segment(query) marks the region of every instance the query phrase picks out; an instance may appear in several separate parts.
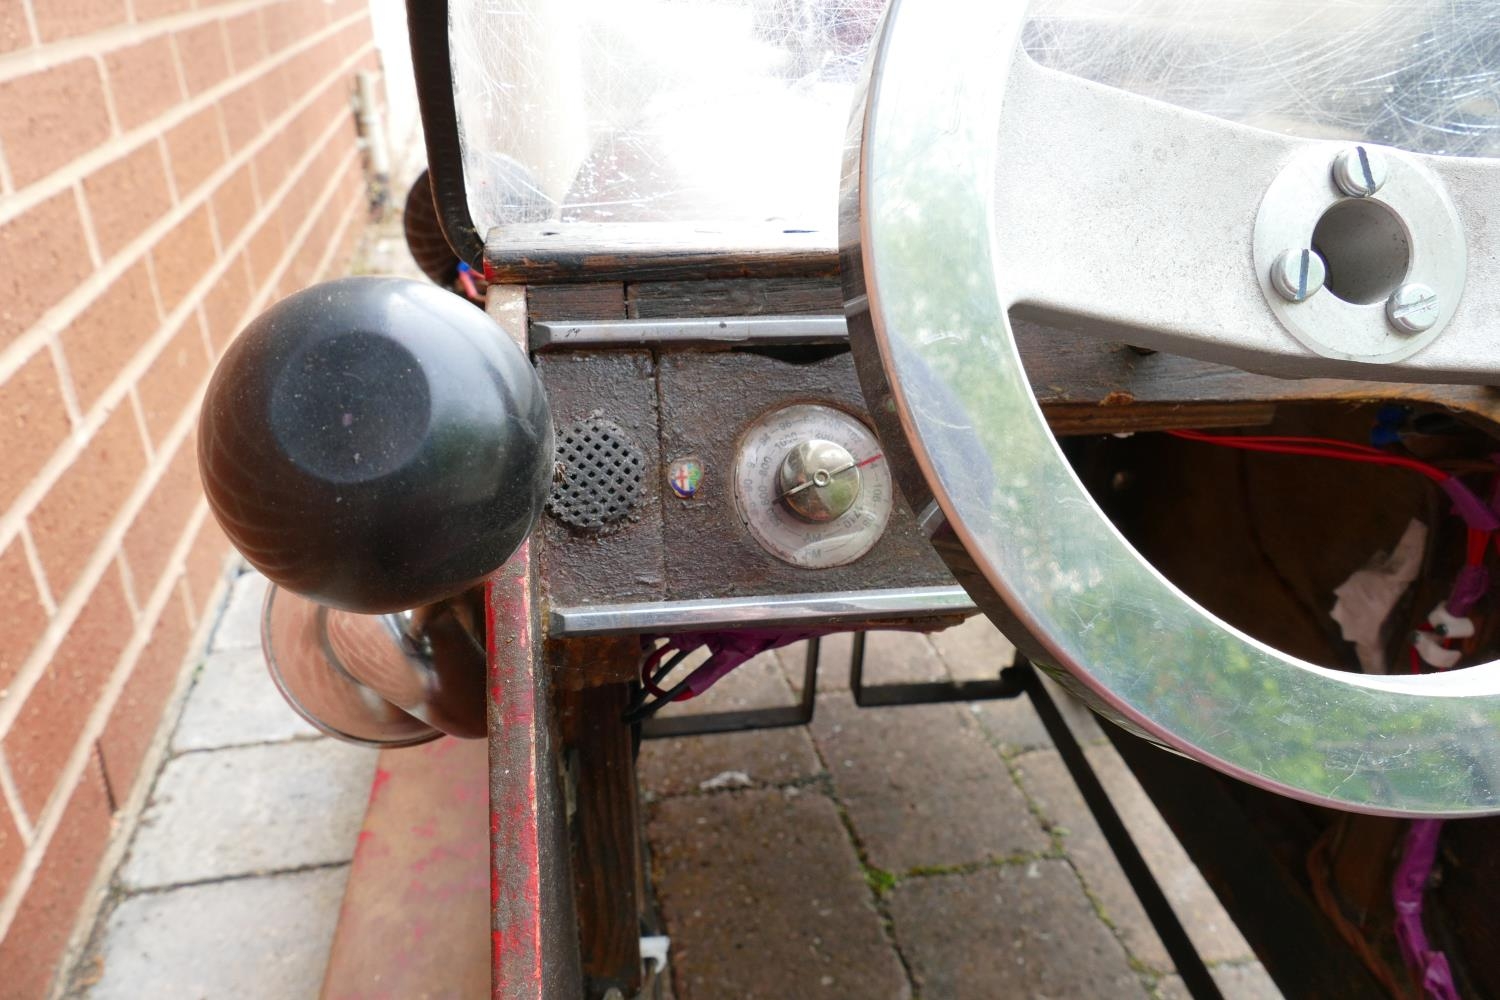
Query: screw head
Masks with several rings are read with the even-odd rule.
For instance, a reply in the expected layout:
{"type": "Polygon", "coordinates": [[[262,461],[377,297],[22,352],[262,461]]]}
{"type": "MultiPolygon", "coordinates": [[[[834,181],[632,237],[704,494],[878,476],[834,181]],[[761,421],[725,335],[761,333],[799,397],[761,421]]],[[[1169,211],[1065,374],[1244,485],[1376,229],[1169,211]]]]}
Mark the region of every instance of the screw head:
{"type": "Polygon", "coordinates": [[[1279,254],[1271,267],[1270,280],[1277,293],[1289,302],[1298,303],[1306,300],[1322,288],[1326,279],[1326,266],[1321,256],[1311,249],[1287,249],[1279,254]]]}
{"type": "Polygon", "coordinates": [[[1387,165],[1384,154],[1376,147],[1360,145],[1342,151],[1336,156],[1332,166],[1332,177],[1335,184],[1344,194],[1353,197],[1368,197],[1379,191],[1386,181],[1387,165]]]}
{"type": "Polygon", "coordinates": [[[1439,319],[1440,305],[1436,292],[1427,285],[1413,282],[1402,285],[1394,291],[1386,302],[1386,314],[1392,326],[1404,333],[1420,333],[1430,329],[1439,319]]]}

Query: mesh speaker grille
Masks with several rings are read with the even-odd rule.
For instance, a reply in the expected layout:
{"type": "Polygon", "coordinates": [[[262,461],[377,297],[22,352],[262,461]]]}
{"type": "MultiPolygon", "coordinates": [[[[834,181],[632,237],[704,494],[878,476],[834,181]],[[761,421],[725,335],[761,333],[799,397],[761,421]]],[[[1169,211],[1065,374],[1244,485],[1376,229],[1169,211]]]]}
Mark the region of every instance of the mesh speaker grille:
{"type": "Polygon", "coordinates": [[[578,529],[597,530],[623,520],[639,505],[645,461],[640,451],[619,426],[607,420],[591,419],[575,423],[560,434],[556,455],[561,475],[546,504],[552,514],[565,523],[578,529]]]}

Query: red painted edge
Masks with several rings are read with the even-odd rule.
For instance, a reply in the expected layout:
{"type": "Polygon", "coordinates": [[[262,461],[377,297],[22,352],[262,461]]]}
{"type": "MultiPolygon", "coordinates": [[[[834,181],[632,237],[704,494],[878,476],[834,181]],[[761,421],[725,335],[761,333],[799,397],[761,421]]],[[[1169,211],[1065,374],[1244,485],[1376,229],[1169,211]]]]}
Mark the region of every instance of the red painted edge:
{"type": "Polygon", "coordinates": [[[542,913],[540,875],[540,837],[538,791],[537,668],[534,600],[531,583],[531,549],[527,541],[488,583],[486,593],[489,644],[488,713],[489,720],[492,949],[492,991],[495,998],[539,997],[542,993],[542,913]]]}

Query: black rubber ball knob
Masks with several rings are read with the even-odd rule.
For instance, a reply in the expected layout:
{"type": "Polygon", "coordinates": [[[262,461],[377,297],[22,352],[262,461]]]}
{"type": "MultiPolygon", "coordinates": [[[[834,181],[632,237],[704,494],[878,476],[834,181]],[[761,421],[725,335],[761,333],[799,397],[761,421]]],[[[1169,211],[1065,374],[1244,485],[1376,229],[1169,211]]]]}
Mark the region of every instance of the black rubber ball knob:
{"type": "Polygon", "coordinates": [[[231,346],[218,366],[204,401],[199,437],[199,464],[205,491],[217,520],[246,559],[275,583],[324,604],[356,612],[381,613],[417,607],[456,593],[481,580],[510,557],[534,525],[552,483],[553,431],[543,387],[523,351],[484,313],[449,292],[413,280],[361,277],[322,283],[286,298],[255,319],[231,346]]]}

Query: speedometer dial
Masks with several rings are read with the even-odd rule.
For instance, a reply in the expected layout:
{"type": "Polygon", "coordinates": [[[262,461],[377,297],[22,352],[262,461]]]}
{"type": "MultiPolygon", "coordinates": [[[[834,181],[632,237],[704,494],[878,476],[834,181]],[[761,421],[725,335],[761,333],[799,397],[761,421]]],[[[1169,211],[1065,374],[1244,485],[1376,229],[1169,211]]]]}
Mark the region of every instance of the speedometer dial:
{"type": "Polygon", "coordinates": [[[847,412],[829,406],[802,404],[775,410],[755,422],[742,437],[735,465],[735,499],[740,518],[757,542],[778,559],[803,568],[826,568],[851,563],[867,553],[884,532],[893,504],[892,481],[877,439],[866,425],[847,412]]]}

